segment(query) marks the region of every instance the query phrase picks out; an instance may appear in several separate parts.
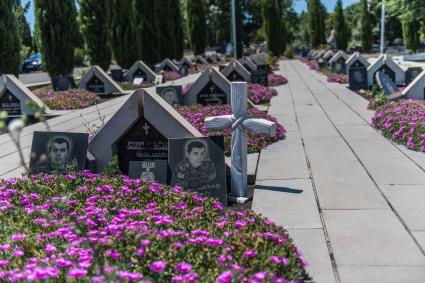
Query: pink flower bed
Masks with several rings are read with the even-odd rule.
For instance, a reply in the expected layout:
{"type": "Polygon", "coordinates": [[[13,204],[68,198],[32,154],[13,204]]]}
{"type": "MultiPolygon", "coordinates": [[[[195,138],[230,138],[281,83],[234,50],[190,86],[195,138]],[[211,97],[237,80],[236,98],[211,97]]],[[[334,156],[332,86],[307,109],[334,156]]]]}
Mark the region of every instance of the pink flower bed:
{"type": "Polygon", "coordinates": [[[280,75],[274,74],[269,74],[268,77],[268,82],[270,86],[277,86],[285,84],[289,83],[288,82],[288,80],[284,77],[280,75]]]}
{"type": "Polygon", "coordinates": [[[318,70],[320,68],[318,63],[317,60],[313,59],[309,60],[306,58],[302,57],[298,57],[298,60],[302,62],[303,63],[307,64],[309,67],[309,69],[314,70],[318,70]]]}
{"type": "Polygon", "coordinates": [[[180,74],[176,72],[172,71],[171,72],[167,71],[164,71],[162,74],[165,82],[166,81],[173,81],[181,78],[180,74]]]}
{"type": "Polygon", "coordinates": [[[85,90],[77,89],[73,89],[66,91],[60,91],[56,92],[46,88],[41,88],[33,91],[34,94],[41,99],[42,102],[48,107],[53,110],[64,110],[79,109],[88,107],[98,103],[100,99],[96,94],[85,90]]]}
{"type": "MultiPolygon", "coordinates": [[[[209,117],[232,114],[230,105],[210,106],[192,105],[194,106],[177,106],[176,110],[193,126],[202,134],[205,136],[224,135],[225,141],[225,152],[228,157],[231,152],[231,138],[232,132],[230,128],[223,131],[208,132],[205,127],[205,118],[209,117]]],[[[279,123],[278,123],[276,118],[265,113],[254,107],[248,110],[248,115],[254,117],[263,118],[277,123],[277,129],[275,137],[266,137],[251,133],[247,134],[248,153],[253,153],[260,152],[261,149],[272,143],[276,142],[285,138],[285,128],[279,123]]]]}
{"type": "Polygon", "coordinates": [[[249,84],[248,89],[248,96],[250,100],[256,104],[269,103],[272,97],[277,95],[277,91],[274,89],[260,85],[261,84],[249,84]]]}
{"type": "Polygon", "coordinates": [[[80,173],[61,176],[50,176],[42,175],[23,178],[0,180],[0,219],[2,226],[0,237],[0,282],[145,282],[277,282],[305,282],[308,276],[305,270],[306,262],[299,249],[288,235],[287,230],[250,210],[235,211],[223,209],[222,204],[213,199],[186,192],[180,187],[170,187],[120,176],[110,177],[85,171],[80,173]]]}
{"type": "Polygon", "coordinates": [[[330,74],[328,75],[327,76],[327,81],[330,82],[343,84],[347,84],[348,82],[348,76],[344,74],[330,74]]]}
{"type": "Polygon", "coordinates": [[[380,107],[372,118],[373,127],[380,130],[384,136],[398,143],[406,145],[409,149],[417,151],[425,152],[425,101],[420,101],[406,100],[408,101],[396,102],[392,102],[380,107]]]}

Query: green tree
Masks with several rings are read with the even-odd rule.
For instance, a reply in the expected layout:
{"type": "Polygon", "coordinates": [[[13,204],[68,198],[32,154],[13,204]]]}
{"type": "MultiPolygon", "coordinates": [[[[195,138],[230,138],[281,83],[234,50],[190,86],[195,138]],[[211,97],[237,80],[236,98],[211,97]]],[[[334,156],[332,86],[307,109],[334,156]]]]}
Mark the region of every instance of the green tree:
{"type": "Polygon", "coordinates": [[[347,49],[349,37],[348,39],[348,33],[344,15],[342,4],[342,0],[338,0],[335,9],[335,20],[334,24],[336,45],[338,49],[346,51],[345,50],[347,49]]]}
{"type": "Polygon", "coordinates": [[[243,54],[243,47],[242,43],[244,36],[244,32],[242,20],[243,20],[242,9],[242,0],[235,0],[235,4],[236,24],[236,45],[235,46],[234,40],[233,31],[233,24],[231,21],[231,26],[232,34],[231,39],[232,37],[232,43],[237,49],[237,58],[241,58],[243,54]]]}
{"type": "Polygon", "coordinates": [[[177,48],[176,43],[176,13],[180,8],[179,1],[171,0],[163,0],[161,1],[157,1],[156,5],[157,7],[157,19],[161,33],[159,46],[161,58],[174,58],[177,52],[176,49],[177,48]]]}
{"type": "Polygon", "coordinates": [[[15,0],[2,0],[0,3],[0,33],[1,37],[0,44],[0,74],[4,73],[9,74],[13,74],[17,75],[19,71],[20,55],[20,42],[18,32],[17,24],[15,15],[15,11],[17,6],[15,0]]]}
{"type": "Polygon", "coordinates": [[[107,19],[105,16],[105,11],[107,7],[107,0],[80,0],[80,13],[81,25],[83,34],[91,64],[100,66],[105,70],[108,68],[111,61],[111,50],[108,35],[108,24],[107,19]]]}
{"type": "Polygon", "coordinates": [[[159,31],[158,14],[157,16],[158,8],[158,1],[146,0],[136,0],[136,12],[138,16],[136,24],[137,26],[137,40],[134,44],[138,43],[138,53],[140,58],[146,63],[152,66],[157,63],[161,60],[161,52],[160,45],[161,43],[159,31]]]}
{"type": "Polygon", "coordinates": [[[27,21],[25,16],[30,8],[31,2],[28,2],[23,8],[20,4],[17,8],[15,12],[18,30],[21,44],[22,45],[31,49],[32,49],[32,39],[30,27],[27,21]]]}
{"type": "Polygon", "coordinates": [[[190,42],[191,47],[196,56],[203,53],[207,45],[207,33],[205,9],[204,5],[203,0],[187,0],[187,13],[188,27],[190,42]]]}
{"type": "MultiPolygon", "coordinates": [[[[129,68],[135,61],[139,59],[140,50],[140,46],[138,42],[135,7],[134,8],[135,0],[108,0],[108,7],[106,10],[108,13],[108,25],[110,33],[110,42],[114,58],[121,67],[125,68],[129,68]]],[[[149,38],[145,39],[149,41],[149,38]]]]}
{"type": "Polygon", "coordinates": [[[403,38],[404,44],[408,50],[410,50],[414,51],[418,48],[420,44],[420,40],[419,29],[420,25],[418,21],[415,19],[410,19],[412,20],[403,19],[402,22],[403,38]]]}
{"type": "Polygon", "coordinates": [[[372,26],[370,20],[370,16],[368,8],[368,1],[366,0],[361,0],[362,15],[361,20],[361,43],[362,49],[364,52],[368,52],[371,50],[373,37],[372,36],[372,26]]]}
{"type": "Polygon", "coordinates": [[[51,77],[71,74],[73,69],[74,57],[74,49],[77,43],[78,29],[76,18],[76,9],[74,0],[63,0],[59,1],[41,0],[35,0],[35,12],[40,34],[41,50],[46,69],[51,77]]]}
{"type": "Polygon", "coordinates": [[[174,28],[173,32],[175,37],[175,44],[174,53],[172,57],[176,59],[182,58],[183,57],[184,49],[184,36],[183,25],[182,12],[182,8],[180,4],[180,1],[177,1],[173,0],[170,8],[173,12],[172,13],[173,16],[171,20],[174,22],[174,28]]]}
{"type": "Polygon", "coordinates": [[[279,56],[283,54],[286,45],[284,33],[284,24],[282,18],[282,12],[281,7],[278,0],[262,0],[262,8],[264,29],[266,37],[268,50],[275,56],[279,56]]]}
{"type": "Polygon", "coordinates": [[[309,25],[309,33],[310,45],[314,48],[318,47],[322,44],[326,42],[325,35],[325,24],[326,12],[320,0],[309,0],[308,5],[308,13],[309,17],[308,21],[309,25]]]}

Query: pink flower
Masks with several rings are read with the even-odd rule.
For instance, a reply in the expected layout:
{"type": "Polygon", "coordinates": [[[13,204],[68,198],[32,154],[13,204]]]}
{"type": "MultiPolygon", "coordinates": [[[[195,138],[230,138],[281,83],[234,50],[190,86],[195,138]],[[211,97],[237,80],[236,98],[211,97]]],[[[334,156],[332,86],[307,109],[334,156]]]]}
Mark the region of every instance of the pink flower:
{"type": "Polygon", "coordinates": [[[251,249],[248,250],[243,253],[243,255],[244,257],[249,258],[255,257],[257,254],[257,252],[255,250],[251,249]]]}
{"type": "Polygon", "coordinates": [[[233,275],[232,271],[228,270],[230,271],[226,271],[220,274],[217,279],[217,283],[231,283],[232,279],[233,279],[233,275]]]}
{"type": "Polygon", "coordinates": [[[182,262],[176,265],[176,269],[178,272],[185,273],[190,273],[192,270],[192,266],[189,264],[185,262],[182,262]]]}
{"type": "Polygon", "coordinates": [[[78,278],[86,276],[88,272],[86,272],[88,271],[84,269],[80,269],[74,268],[76,269],[70,269],[67,274],[67,278],[68,277],[78,278]]]}
{"type": "Polygon", "coordinates": [[[152,263],[151,263],[149,267],[151,271],[157,273],[161,273],[165,270],[167,266],[165,262],[163,261],[156,261],[152,263]]]}

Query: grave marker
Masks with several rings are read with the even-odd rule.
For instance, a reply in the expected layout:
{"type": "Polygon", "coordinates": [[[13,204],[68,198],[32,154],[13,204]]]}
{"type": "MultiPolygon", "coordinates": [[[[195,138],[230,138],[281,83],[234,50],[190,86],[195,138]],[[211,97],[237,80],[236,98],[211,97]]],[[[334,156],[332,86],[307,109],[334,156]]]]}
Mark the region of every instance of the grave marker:
{"type": "Polygon", "coordinates": [[[243,56],[239,61],[240,64],[244,67],[251,73],[256,70],[257,70],[257,66],[249,57],[243,56]]]}
{"type": "Polygon", "coordinates": [[[170,105],[172,106],[177,105],[175,104],[182,105],[183,103],[182,90],[182,86],[180,85],[168,85],[170,86],[166,86],[156,87],[156,93],[170,105]]]}
{"type": "Polygon", "coordinates": [[[332,50],[328,50],[323,56],[322,58],[327,61],[328,61],[335,55],[333,51],[332,50]]]}
{"type": "Polygon", "coordinates": [[[367,70],[368,72],[368,86],[372,86],[374,83],[377,71],[383,71],[394,81],[396,85],[403,85],[405,81],[405,74],[403,70],[387,55],[383,54],[369,66],[367,70]]]}
{"type": "Polygon", "coordinates": [[[179,67],[173,63],[170,59],[166,58],[168,59],[164,59],[156,69],[155,72],[158,73],[162,71],[172,72],[176,72],[179,73],[179,67]]]}
{"type": "Polygon", "coordinates": [[[95,65],[95,66],[91,67],[89,71],[84,76],[80,81],[79,88],[94,92],[100,96],[105,95],[110,95],[116,93],[124,93],[124,90],[104,72],[100,67],[95,65]]]}
{"type": "Polygon", "coordinates": [[[213,68],[210,67],[203,71],[200,77],[196,80],[189,90],[183,97],[183,104],[186,105],[200,104],[205,105],[217,105],[226,104],[230,103],[230,83],[222,74],[218,72],[213,68]]]}
{"type": "Polygon", "coordinates": [[[44,105],[42,101],[35,95],[13,75],[2,75],[0,78],[0,112],[3,111],[7,112],[9,116],[14,117],[12,116],[29,115],[34,115],[34,110],[27,103],[31,103],[35,105],[39,108],[43,108],[46,114],[53,113],[50,109],[44,105]]]}
{"type": "Polygon", "coordinates": [[[131,161],[129,167],[129,172],[128,177],[135,179],[140,179],[144,180],[153,181],[163,184],[167,184],[167,169],[168,165],[167,161],[163,160],[146,160],[144,161],[131,161]]]}
{"type": "Polygon", "coordinates": [[[144,83],[145,82],[149,82],[150,83],[155,81],[156,75],[143,61],[139,60],[138,59],[131,67],[127,72],[124,77],[125,81],[132,83],[133,83],[136,78],[142,78],[144,83]]]}
{"type": "Polygon", "coordinates": [[[234,60],[233,60],[220,72],[230,81],[240,81],[251,82],[251,76],[250,72],[241,65],[238,61],[234,60]]]}
{"type": "Polygon", "coordinates": [[[209,64],[205,58],[200,55],[199,55],[195,57],[194,62],[198,64],[205,65],[209,65],[209,64]]]}
{"type": "Polygon", "coordinates": [[[349,82],[349,88],[353,90],[366,89],[368,88],[367,68],[369,64],[365,59],[359,52],[355,52],[354,54],[349,57],[345,63],[347,71],[349,82]]]}
{"type": "Polygon", "coordinates": [[[257,69],[255,71],[251,72],[251,83],[256,84],[260,84],[264,86],[268,86],[268,82],[269,66],[268,64],[263,64],[261,65],[257,65],[257,69]]]}
{"type": "Polygon", "coordinates": [[[423,70],[423,68],[419,67],[408,67],[406,71],[405,72],[405,80],[406,85],[409,85],[423,70]]]}
{"type": "Polygon", "coordinates": [[[57,91],[65,91],[71,88],[76,88],[76,86],[74,78],[72,75],[66,75],[68,76],[63,76],[53,77],[52,80],[52,85],[54,90],[57,91]]]}
{"type": "Polygon", "coordinates": [[[345,63],[348,58],[348,57],[344,52],[340,50],[329,60],[329,63],[331,67],[331,70],[337,73],[346,73],[346,67],[345,63]]]}
{"type": "Polygon", "coordinates": [[[405,99],[421,100],[425,100],[425,71],[422,71],[402,92],[403,95],[405,99]]]}
{"type": "Polygon", "coordinates": [[[380,71],[376,73],[376,80],[384,95],[386,96],[390,96],[400,92],[399,88],[396,85],[388,75],[382,71],[380,71]]]}
{"type": "Polygon", "coordinates": [[[231,197],[236,199],[237,202],[243,202],[250,198],[248,195],[247,186],[247,148],[246,131],[249,131],[267,136],[273,136],[276,132],[276,123],[261,119],[247,117],[247,106],[248,102],[247,95],[247,82],[233,82],[231,85],[232,115],[227,115],[215,117],[207,117],[205,120],[205,125],[208,130],[222,130],[231,128],[233,132],[232,134],[231,157],[232,161],[231,172],[231,197]]]}

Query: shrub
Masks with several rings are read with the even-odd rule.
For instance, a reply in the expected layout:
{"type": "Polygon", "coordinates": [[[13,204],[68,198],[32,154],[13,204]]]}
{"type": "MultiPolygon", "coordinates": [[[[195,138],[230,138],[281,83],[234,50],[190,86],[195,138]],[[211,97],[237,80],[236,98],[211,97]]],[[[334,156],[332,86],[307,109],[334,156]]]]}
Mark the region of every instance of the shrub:
{"type": "Polygon", "coordinates": [[[7,281],[94,282],[214,282],[246,282],[250,279],[265,279],[272,282],[286,282],[292,280],[302,282],[308,277],[305,270],[306,263],[299,249],[288,235],[287,230],[249,210],[238,211],[226,210],[216,200],[185,192],[179,187],[172,188],[155,183],[129,179],[123,176],[111,177],[85,172],[60,176],[48,176],[44,175],[0,181],[0,202],[2,230],[0,234],[0,281],[7,281]]]}
{"type": "Polygon", "coordinates": [[[249,84],[248,91],[248,98],[256,104],[269,103],[272,97],[277,95],[277,91],[274,89],[263,86],[259,84],[249,84]]]}
{"type": "Polygon", "coordinates": [[[395,102],[391,102],[381,107],[377,110],[372,118],[372,126],[380,130],[384,136],[398,143],[406,145],[410,149],[425,152],[425,101],[421,101],[405,100],[407,101],[395,102]]]}
{"type": "Polygon", "coordinates": [[[84,59],[85,53],[84,49],[80,48],[75,48],[74,51],[74,66],[84,66],[84,59]]]}
{"type": "Polygon", "coordinates": [[[127,82],[120,82],[118,83],[123,90],[127,91],[136,90],[142,88],[147,88],[155,86],[155,84],[153,83],[147,82],[143,82],[137,85],[138,84],[135,84],[127,82]]]}
{"type": "Polygon", "coordinates": [[[288,82],[288,81],[285,77],[273,73],[268,75],[268,82],[270,86],[277,86],[281,85],[289,83],[288,82]]]}
{"type": "MultiPolygon", "coordinates": [[[[225,141],[225,154],[230,157],[231,149],[231,138],[232,132],[230,128],[223,131],[210,132],[205,129],[205,118],[209,117],[232,114],[230,105],[209,106],[195,105],[191,106],[177,106],[176,110],[193,126],[202,134],[205,136],[224,135],[225,141]]],[[[271,121],[276,122],[277,126],[277,130],[274,137],[266,137],[248,132],[247,137],[248,153],[253,153],[260,152],[260,150],[268,145],[283,139],[285,138],[285,128],[279,123],[278,123],[276,118],[265,113],[254,107],[249,109],[248,110],[248,116],[262,118],[271,121]]]]}
{"type": "Polygon", "coordinates": [[[287,47],[284,53],[284,56],[289,59],[292,59],[294,57],[292,48],[287,47]]]}
{"type": "Polygon", "coordinates": [[[64,110],[79,109],[88,107],[98,103],[100,99],[96,94],[85,90],[77,89],[71,89],[67,91],[53,91],[49,88],[40,88],[33,91],[33,93],[41,99],[43,103],[47,105],[50,109],[55,110],[64,110]]]}
{"type": "Polygon", "coordinates": [[[375,95],[370,101],[367,107],[367,109],[369,109],[374,110],[387,103],[388,103],[388,98],[382,93],[375,95]]]}

